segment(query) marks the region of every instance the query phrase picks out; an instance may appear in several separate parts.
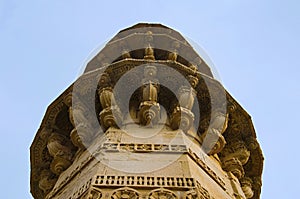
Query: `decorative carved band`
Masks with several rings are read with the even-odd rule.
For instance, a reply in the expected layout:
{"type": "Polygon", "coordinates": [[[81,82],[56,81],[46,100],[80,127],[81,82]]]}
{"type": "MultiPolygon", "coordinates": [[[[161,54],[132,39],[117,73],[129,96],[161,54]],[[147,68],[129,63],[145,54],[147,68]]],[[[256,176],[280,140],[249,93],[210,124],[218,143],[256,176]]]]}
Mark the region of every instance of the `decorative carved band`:
{"type": "Polygon", "coordinates": [[[197,191],[198,197],[196,198],[201,199],[214,199],[214,197],[210,195],[210,193],[206,190],[208,189],[205,189],[198,181],[197,184],[197,191]]]}
{"type": "Polygon", "coordinates": [[[114,186],[114,187],[118,186],[123,187],[123,186],[138,187],[163,187],[182,188],[195,188],[196,184],[195,185],[195,180],[194,178],[174,177],[166,177],[144,176],[120,176],[112,175],[114,176],[98,175],[92,183],[95,186],[114,186]]]}
{"type": "Polygon", "coordinates": [[[196,189],[192,189],[192,190],[186,192],[184,196],[184,199],[216,199],[208,192],[209,191],[205,188],[197,181],[196,189]]]}
{"type": "Polygon", "coordinates": [[[184,191],[184,199],[214,199],[206,189],[197,181],[193,178],[175,177],[165,177],[143,176],[110,176],[98,175],[94,179],[90,179],[79,185],[78,188],[73,190],[73,192],[67,192],[64,194],[58,196],[58,199],[80,199],[92,198],[99,199],[103,197],[102,192],[99,187],[104,188],[115,189],[112,193],[110,198],[114,199],[129,198],[137,198],[157,199],[166,197],[167,198],[177,199],[179,197],[172,190],[179,190],[184,191]],[[146,187],[151,188],[150,192],[144,194],[148,195],[141,196],[143,195],[134,188],[141,188],[146,187]]]}
{"type": "MultiPolygon", "coordinates": [[[[89,179],[87,182],[80,186],[77,186],[80,188],[75,189],[75,191],[73,193],[68,199],[77,199],[85,192],[89,189],[92,181],[92,179],[89,179]]],[[[63,199],[65,198],[62,198],[66,196],[63,196],[59,198],[63,199]]]]}
{"type": "Polygon", "coordinates": [[[133,152],[158,152],[165,153],[163,152],[180,153],[188,153],[189,155],[203,170],[217,183],[225,190],[226,190],[224,180],[217,175],[199,156],[190,149],[187,149],[186,145],[178,145],[156,144],[147,144],[127,143],[103,143],[103,144],[99,149],[99,151],[112,152],[128,151],[133,152]]]}
{"type": "Polygon", "coordinates": [[[224,190],[226,190],[225,184],[224,180],[219,177],[203,160],[195,153],[190,149],[189,148],[188,153],[193,160],[208,174],[211,178],[215,180],[215,182],[219,184],[223,189],[224,190]]]}
{"type": "Polygon", "coordinates": [[[95,180],[90,179],[86,181],[71,192],[66,192],[67,195],[63,194],[57,197],[60,199],[80,199],[92,198],[99,199],[103,197],[102,192],[98,187],[109,187],[109,189],[115,189],[112,193],[110,198],[114,199],[131,198],[136,199],[146,197],[148,199],[170,198],[175,199],[179,198],[172,190],[174,189],[184,191],[184,199],[215,199],[200,183],[193,178],[173,177],[164,177],[142,176],[108,176],[100,175],[93,179],[95,180]],[[147,193],[146,192],[147,196],[142,196],[142,194],[135,189],[137,187],[147,187],[156,188],[147,193]]]}
{"type": "Polygon", "coordinates": [[[166,152],[179,153],[183,153],[188,152],[186,145],[175,145],[161,144],[157,144],[129,143],[109,143],[105,142],[99,149],[100,151],[113,152],[127,151],[134,152],[166,152]]]}
{"type": "MultiPolygon", "coordinates": [[[[115,152],[123,151],[142,152],[157,152],[186,153],[217,183],[226,191],[225,183],[199,156],[190,149],[187,149],[186,145],[177,145],[155,144],[149,144],[127,143],[103,143],[95,153],[100,151],[115,152]]],[[[173,187],[190,188],[195,187],[195,182],[193,178],[171,177],[160,177],[138,176],[97,176],[93,183],[96,186],[143,186],[141,187],[149,186],[154,187],[173,187]]],[[[64,179],[53,191],[49,193],[47,197],[48,199],[56,195],[58,191],[84,167],[89,161],[93,159],[93,155],[92,154],[78,165],[81,165],[72,171],[73,172],[64,179]]]]}

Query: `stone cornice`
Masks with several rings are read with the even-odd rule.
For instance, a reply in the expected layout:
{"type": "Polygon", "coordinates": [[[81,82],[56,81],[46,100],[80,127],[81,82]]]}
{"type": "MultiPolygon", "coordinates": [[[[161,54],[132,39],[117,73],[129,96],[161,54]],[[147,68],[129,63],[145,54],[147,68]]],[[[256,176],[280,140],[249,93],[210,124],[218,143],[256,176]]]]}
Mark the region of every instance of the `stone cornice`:
{"type": "MultiPolygon", "coordinates": [[[[130,71],[130,77],[124,80],[127,89],[139,85],[132,95],[130,101],[132,108],[139,112],[136,118],[136,122],[142,125],[148,124],[148,116],[153,119],[160,113],[160,105],[165,108],[167,117],[166,127],[172,131],[180,128],[191,140],[195,139],[200,148],[206,136],[211,134],[218,137],[212,151],[206,152],[217,159],[224,170],[238,180],[248,198],[259,199],[261,187],[261,178],[264,158],[256,136],[253,124],[249,115],[213,76],[208,66],[180,34],[170,29],[163,30],[159,24],[152,32],[140,30],[138,32],[130,31],[126,34],[121,32],[115,37],[88,63],[85,73],[81,76],[60,95],[47,109],[41,124],[30,148],[31,172],[31,193],[36,199],[44,198],[48,193],[58,191],[53,190],[63,171],[67,170],[74,160],[84,152],[91,138],[95,138],[112,126],[118,128],[118,120],[122,122],[130,112],[118,99],[123,99],[127,91],[118,90],[118,92],[113,93],[119,80],[125,76],[130,71]],[[179,122],[185,118],[185,127],[180,127],[179,122]],[[77,132],[79,128],[88,135],[82,135],[77,132]],[[149,107],[156,107],[151,114],[149,114],[149,107]],[[221,128],[216,124],[221,121],[225,124],[221,128]],[[73,114],[78,117],[80,121],[74,121],[73,114]],[[179,81],[182,75],[187,83],[179,81]],[[171,92],[178,92],[178,98],[171,92]],[[142,70],[133,70],[141,66],[142,70]],[[113,113],[118,116],[119,118],[112,117],[113,113]],[[199,109],[197,116],[194,109],[199,109]],[[165,86],[166,84],[173,88],[171,89],[165,86]],[[195,130],[189,130],[195,125],[195,130]],[[81,102],[76,104],[73,100],[81,102]],[[195,106],[194,101],[199,102],[195,106]]],[[[194,161],[198,160],[196,155],[191,152],[190,156],[194,161]]],[[[224,187],[222,180],[216,180],[217,183],[224,187]]],[[[132,153],[138,152],[136,146],[132,153]]],[[[169,145],[169,152],[173,152],[169,145]]],[[[203,143],[202,148],[206,148],[203,143]]],[[[155,150],[155,145],[151,146],[155,150]]],[[[211,172],[209,175],[214,176],[211,172]]]]}

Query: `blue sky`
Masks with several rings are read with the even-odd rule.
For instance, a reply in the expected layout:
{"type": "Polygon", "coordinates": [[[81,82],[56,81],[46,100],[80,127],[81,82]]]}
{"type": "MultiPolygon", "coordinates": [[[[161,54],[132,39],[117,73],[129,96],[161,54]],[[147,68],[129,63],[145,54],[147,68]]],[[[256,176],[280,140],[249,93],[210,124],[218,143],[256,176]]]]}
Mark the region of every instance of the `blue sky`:
{"type": "Polygon", "coordinates": [[[299,144],[300,134],[298,125],[300,121],[299,111],[300,93],[300,37],[300,3],[296,0],[281,1],[277,0],[261,1],[257,0],[167,1],[133,1],[63,0],[30,0],[26,1],[16,0],[0,0],[0,88],[1,92],[0,103],[2,114],[0,115],[1,133],[0,155],[2,159],[0,168],[1,198],[32,198],[29,192],[29,147],[38,128],[48,105],[75,80],[91,51],[112,37],[120,30],[139,22],[157,22],[174,28],[204,48],[214,63],[226,88],[249,113],[252,117],[265,158],[262,194],[263,199],[271,198],[275,199],[288,198],[299,195],[299,144]]]}

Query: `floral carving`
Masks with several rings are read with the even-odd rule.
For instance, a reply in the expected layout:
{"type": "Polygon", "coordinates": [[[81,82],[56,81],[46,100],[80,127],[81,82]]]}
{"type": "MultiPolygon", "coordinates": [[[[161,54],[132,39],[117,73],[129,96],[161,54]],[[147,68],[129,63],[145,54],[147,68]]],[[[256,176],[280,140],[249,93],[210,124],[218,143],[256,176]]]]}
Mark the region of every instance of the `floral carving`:
{"type": "Polygon", "coordinates": [[[191,191],[187,191],[185,194],[184,199],[198,199],[198,196],[197,191],[193,190],[189,190],[191,191]]]}
{"type": "Polygon", "coordinates": [[[101,199],[102,195],[102,193],[100,189],[93,187],[88,193],[86,199],[101,199]]]}
{"type": "Polygon", "coordinates": [[[197,186],[198,196],[199,194],[198,198],[201,199],[213,199],[215,198],[211,196],[207,189],[206,189],[199,183],[197,183],[197,186]]]}
{"type": "Polygon", "coordinates": [[[152,191],[151,191],[148,196],[147,199],[178,199],[177,195],[173,192],[169,190],[165,189],[157,189],[152,191]]]}
{"type": "Polygon", "coordinates": [[[131,188],[128,188],[124,187],[126,188],[121,188],[116,190],[111,196],[111,199],[138,199],[140,198],[139,194],[140,195],[137,191],[131,188]]]}

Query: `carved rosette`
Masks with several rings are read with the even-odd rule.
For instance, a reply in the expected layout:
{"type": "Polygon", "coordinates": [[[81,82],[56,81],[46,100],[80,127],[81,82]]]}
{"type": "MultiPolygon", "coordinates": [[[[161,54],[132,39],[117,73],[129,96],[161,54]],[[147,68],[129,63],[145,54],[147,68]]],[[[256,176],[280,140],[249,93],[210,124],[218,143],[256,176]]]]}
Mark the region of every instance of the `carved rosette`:
{"type": "Polygon", "coordinates": [[[184,199],[198,199],[199,198],[196,190],[189,190],[191,191],[187,191],[184,196],[184,199]]]}
{"type": "Polygon", "coordinates": [[[101,199],[102,195],[102,191],[99,189],[94,187],[90,189],[87,194],[85,198],[84,196],[84,199],[101,199]]]}
{"type": "Polygon", "coordinates": [[[150,192],[146,198],[149,199],[163,199],[161,198],[170,199],[178,199],[178,196],[172,191],[166,189],[160,188],[162,189],[156,189],[150,192]]]}
{"type": "Polygon", "coordinates": [[[140,193],[135,190],[131,188],[125,187],[126,188],[121,188],[116,190],[111,196],[111,199],[139,199],[140,197],[140,193]]]}

